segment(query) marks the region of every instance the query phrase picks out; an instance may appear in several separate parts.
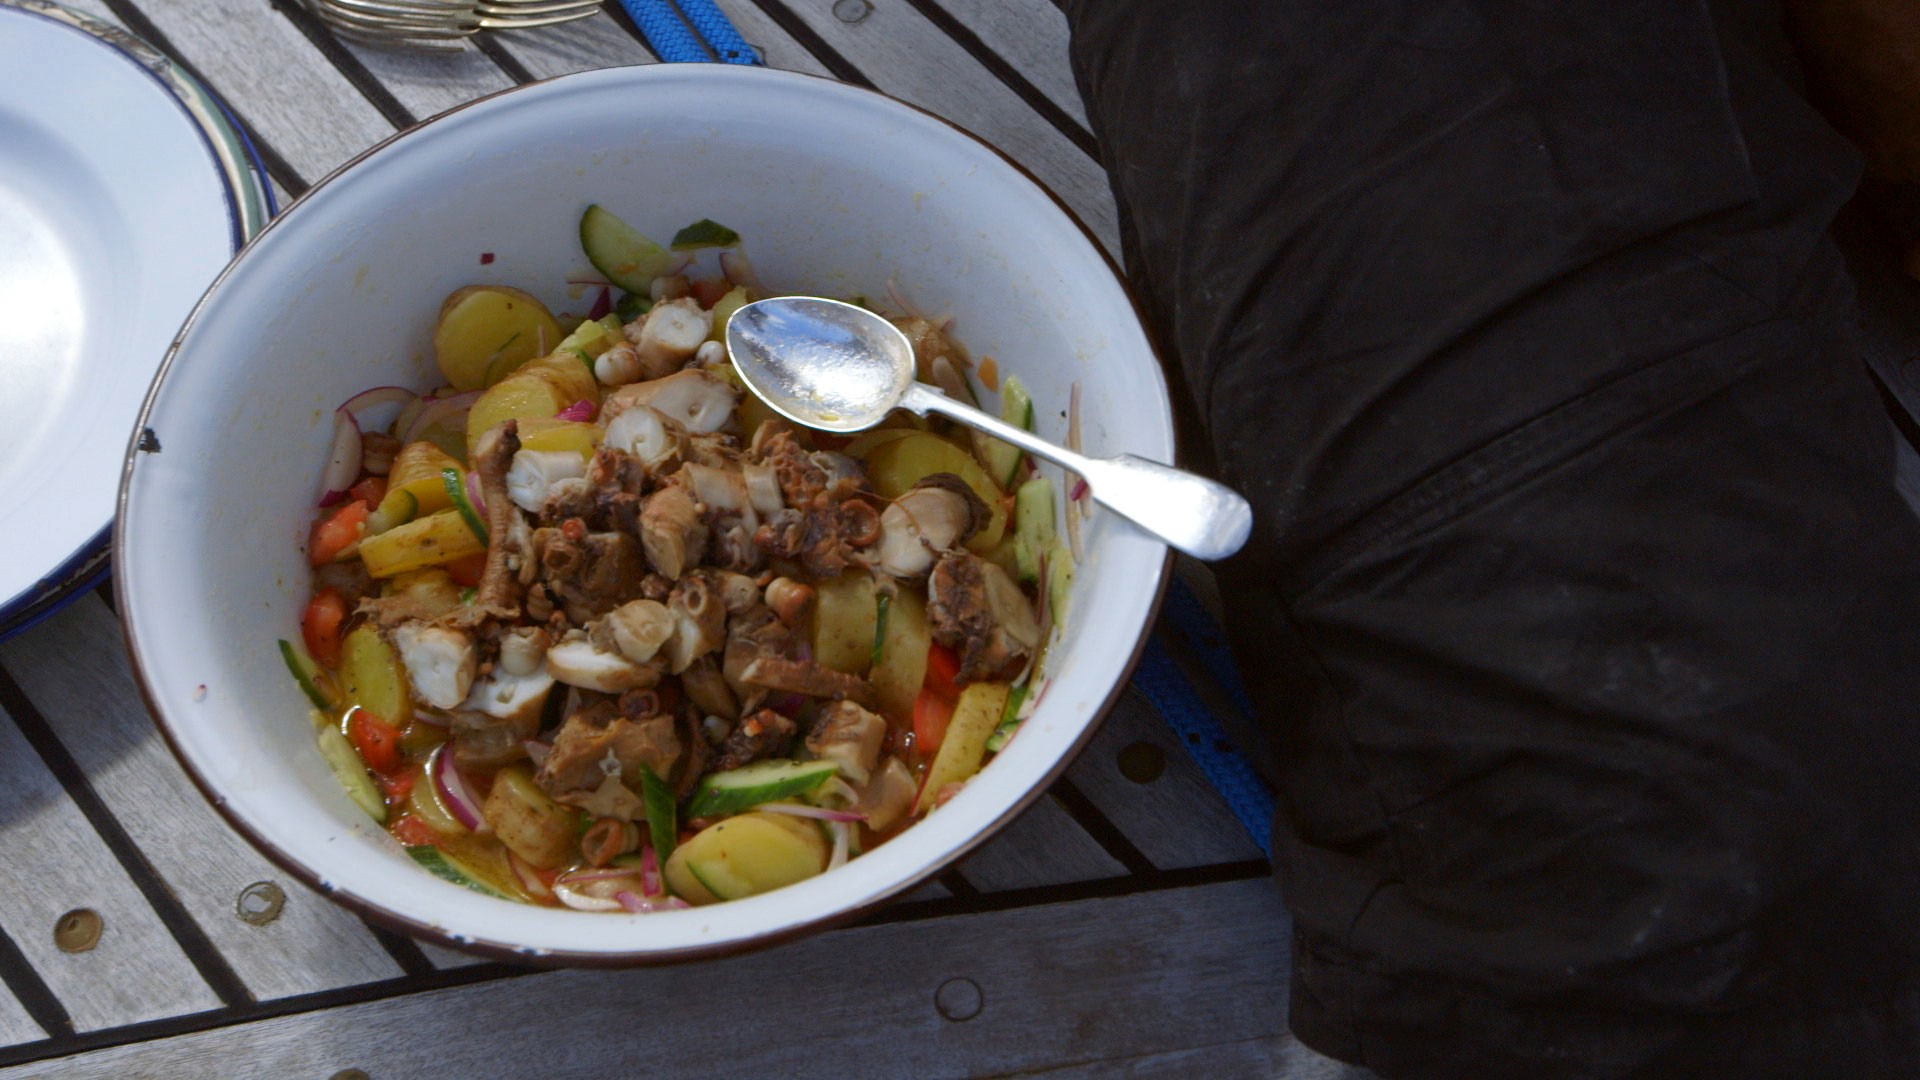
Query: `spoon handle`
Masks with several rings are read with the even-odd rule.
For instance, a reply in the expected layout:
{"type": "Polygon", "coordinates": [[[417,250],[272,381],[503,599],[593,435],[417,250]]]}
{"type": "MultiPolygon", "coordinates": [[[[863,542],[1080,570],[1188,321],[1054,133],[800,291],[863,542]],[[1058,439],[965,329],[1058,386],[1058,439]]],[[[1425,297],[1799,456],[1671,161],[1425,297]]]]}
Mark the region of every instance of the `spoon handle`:
{"type": "Polygon", "coordinates": [[[898,405],[917,414],[938,413],[975,428],[1082,476],[1095,500],[1176,549],[1203,560],[1220,560],[1238,551],[1248,538],[1253,520],[1247,500],[1224,485],[1204,477],[1132,455],[1093,459],[1055,444],[954,399],[932,387],[913,382],[898,405]]]}

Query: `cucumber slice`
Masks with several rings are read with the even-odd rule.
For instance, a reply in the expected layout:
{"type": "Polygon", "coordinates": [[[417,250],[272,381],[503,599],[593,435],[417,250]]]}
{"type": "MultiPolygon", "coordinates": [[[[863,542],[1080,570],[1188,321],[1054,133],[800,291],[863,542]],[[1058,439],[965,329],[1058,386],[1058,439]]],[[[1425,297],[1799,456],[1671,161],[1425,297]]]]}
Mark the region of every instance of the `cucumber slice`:
{"type": "Polygon", "coordinates": [[[387,818],[387,806],[364,763],[345,736],[335,725],[322,723],[316,726],[316,743],[323,757],[351,800],[378,823],[385,825],[387,818]]]}
{"type": "Polygon", "coordinates": [[[463,866],[432,845],[413,845],[405,847],[407,854],[418,864],[439,878],[486,895],[502,899],[510,899],[504,893],[485,883],[463,866]]]}
{"type": "Polygon", "coordinates": [[[378,535],[413,519],[418,512],[419,504],[416,496],[403,487],[389,492],[367,520],[365,536],[378,535]]]}
{"type": "MultiPolygon", "coordinates": [[[[1025,453],[1004,441],[977,434],[973,435],[976,454],[989,474],[1004,490],[1014,487],[1025,453]]],[[[1001,383],[1001,420],[1030,432],[1034,425],[1034,408],[1030,394],[1017,376],[1009,375],[1001,383]]]]}
{"type": "Polygon", "coordinates": [[[679,230],[673,238],[670,245],[673,251],[686,251],[717,247],[733,247],[741,241],[736,231],[705,218],[679,230]]]}
{"type": "Polygon", "coordinates": [[[700,783],[687,810],[688,818],[714,817],[737,813],[760,804],[810,793],[837,773],[837,765],[830,761],[768,760],[754,763],[735,769],[708,775],[700,783]]]}
{"type": "Polygon", "coordinates": [[[326,691],[324,677],[317,665],[285,639],[279,639],[278,644],[282,657],[295,682],[313,705],[330,713],[339,705],[326,691]]]}
{"type": "Polygon", "coordinates": [[[870,658],[870,667],[877,667],[882,663],[889,619],[891,596],[889,592],[883,590],[876,593],[876,615],[874,635],[870,658]]]}
{"type": "Polygon", "coordinates": [[[613,306],[613,314],[624,323],[631,323],[650,311],[652,304],[650,298],[624,290],[613,306]]]}
{"type": "Polygon", "coordinates": [[[1021,485],[1015,494],[1014,527],[1014,551],[1016,576],[1024,583],[1038,582],[1040,558],[1048,552],[1057,537],[1054,520],[1055,510],[1053,485],[1045,476],[1039,476],[1021,485]]]}
{"type": "Polygon", "coordinates": [[[677,837],[676,802],[671,788],[649,769],[642,769],[642,794],[652,846],[661,865],[671,856],[677,837]]]}
{"type": "Polygon", "coordinates": [[[599,205],[594,203],[583,213],[580,224],[580,238],[583,251],[590,263],[612,283],[629,292],[647,295],[652,281],[675,263],[675,256],[599,205]]]}
{"type": "MultiPolygon", "coordinates": [[[[1049,600],[1053,623],[1057,626],[1065,621],[1074,571],[1071,556],[1065,544],[1056,536],[1048,555],[1048,580],[1049,600]]],[[[1074,512],[1070,507],[1066,512],[1074,512]]]]}
{"type": "Polygon", "coordinates": [[[462,478],[457,469],[448,468],[442,471],[442,479],[452,504],[470,529],[484,546],[489,540],[489,534],[485,523],[466,494],[462,478]]]}
{"type": "Polygon", "coordinates": [[[1029,693],[1030,683],[1023,683],[1014,687],[1010,694],[998,724],[986,741],[986,751],[996,753],[1005,746],[1019,726],[1021,721],[1020,711],[1029,693]]]}

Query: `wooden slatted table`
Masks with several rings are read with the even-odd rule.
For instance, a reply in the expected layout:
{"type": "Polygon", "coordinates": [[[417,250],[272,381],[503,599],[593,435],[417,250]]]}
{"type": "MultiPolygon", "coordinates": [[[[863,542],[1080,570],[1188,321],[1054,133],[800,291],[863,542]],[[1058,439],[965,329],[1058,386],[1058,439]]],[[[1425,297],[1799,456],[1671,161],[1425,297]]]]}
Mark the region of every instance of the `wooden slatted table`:
{"type": "MultiPolygon", "coordinates": [[[[956,868],[856,925],[742,957],[630,972],[543,971],[484,961],[379,930],[293,881],[225,827],[174,762],[136,693],[109,596],[102,590],[0,647],[0,1075],[64,1077],[418,1077],[671,1075],[778,1076],[1359,1076],[1302,1048],[1284,1029],[1289,925],[1260,853],[1150,705],[1131,692],[1050,795],[956,868]]],[[[392,132],[488,92],[581,69],[658,62],[617,6],[585,22],[471,42],[451,54],[403,53],[338,39],[297,0],[67,0],[81,11],[121,24],[173,56],[227,102],[256,143],[283,202],[392,132]]],[[[770,64],[871,86],[952,119],[1018,158],[1117,251],[1114,210],[1066,61],[1066,20],[1047,0],[721,0],[720,6],[770,64]]],[[[1177,658],[1190,646],[1164,624],[1155,632],[1177,658]]]]}

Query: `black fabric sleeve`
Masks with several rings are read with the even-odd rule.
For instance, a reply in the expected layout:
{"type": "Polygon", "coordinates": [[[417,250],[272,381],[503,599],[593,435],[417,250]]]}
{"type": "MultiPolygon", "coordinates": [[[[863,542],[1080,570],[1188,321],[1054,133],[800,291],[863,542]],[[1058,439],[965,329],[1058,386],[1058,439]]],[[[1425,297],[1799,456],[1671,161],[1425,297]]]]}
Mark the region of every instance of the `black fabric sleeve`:
{"type": "Polygon", "coordinates": [[[1221,571],[1235,645],[1282,781],[1274,860],[1296,927],[1293,1028],[1310,1046],[1398,1077],[1920,1075],[1914,1019],[1920,947],[1920,524],[1892,488],[1893,432],[1846,333],[1852,295],[1826,229],[1856,181],[1857,160],[1780,72],[1777,7],[1654,0],[1353,0],[1072,2],[1073,62],[1120,206],[1129,274],[1202,428],[1214,469],[1256,504],[1254,541],[1221,571]]]}

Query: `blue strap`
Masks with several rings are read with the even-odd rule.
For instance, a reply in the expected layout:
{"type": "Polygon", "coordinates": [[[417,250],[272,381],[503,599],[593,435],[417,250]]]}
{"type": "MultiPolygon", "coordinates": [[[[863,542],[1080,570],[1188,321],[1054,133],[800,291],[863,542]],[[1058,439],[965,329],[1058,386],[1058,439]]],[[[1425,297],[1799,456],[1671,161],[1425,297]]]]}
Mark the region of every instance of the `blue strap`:
{"type": "Polygon", "coordinates": [[[640,29],[648,44],[660,59],[667,62],[711,62],[717,57],[721,62],[754,65],[762,63],[759,53],[742,38],[727,16],[710,0],[678,0],[678,7],[673,0],[621,0],[622,5],[640,29]]]}
{"type": "Polygon", "coordinates": [[[708,62],[713,58],[669,0],[620,0],[622,6],[638,26],[652,51],[664,62],[708,62]]]}
{"type": "Polygon", "coordinates": [[[1223,727],[1198,696],[1180,668],[1155,638],[1150,638],[1132,678],[1132,685],[1149,700],[1264,855],[1271,855],[1271,828],[1276,798],[1243,756],[1233,749],[1223,727]]]}
{"type": "Polygon", "coordinates": [[[710,0],[677,0],[678,5],[688,21],[722,62],[757,66],[763,62],[757,51],[743,39],[726,15],[710,0]]]}

